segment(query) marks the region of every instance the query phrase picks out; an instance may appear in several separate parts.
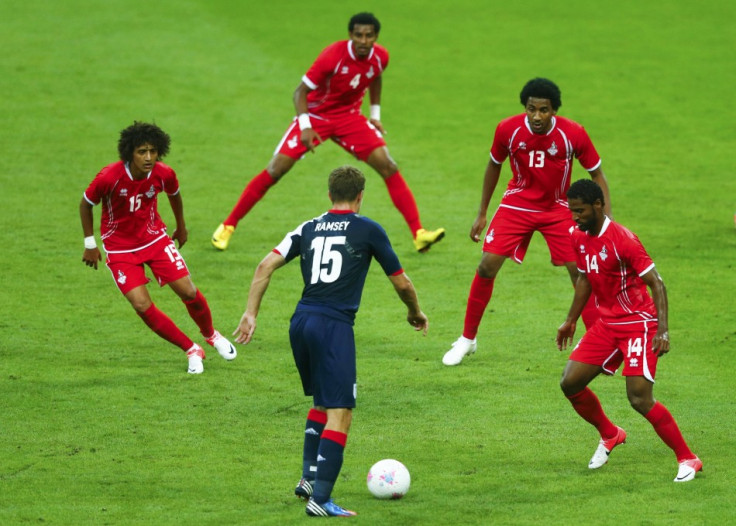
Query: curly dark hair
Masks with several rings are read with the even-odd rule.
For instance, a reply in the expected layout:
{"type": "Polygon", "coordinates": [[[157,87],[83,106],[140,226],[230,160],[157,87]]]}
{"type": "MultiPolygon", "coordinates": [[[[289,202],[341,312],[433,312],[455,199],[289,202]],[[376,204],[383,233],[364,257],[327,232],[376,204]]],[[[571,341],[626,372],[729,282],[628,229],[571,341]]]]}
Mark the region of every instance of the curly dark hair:
{"type": "Polygon", "coordinates": [[[591,179],[580,179],[572,183],[567,193],[567,199],[580,199],[585,204],[594,204],[596,200],[600,200],[601,205],[605,205],[604,195],[601,187],[591,179]]]}
{"type": "Polygon", "coordinates": [[[135,149],[146,143],[150,144],[156,148],[159,158],[163,158],[168,154],[171,140],[169,135],[160,128],[156,124],[134,121],[134,123],[120,132],[120,138],[118,142],[118,152],[121,160],[125,162],[132,161],[135,149]]]}
{"type": "Polygon", "coordinates": [[[365,178],[362,172],[357,168],[348,165],[344,165],[333,170],[330,174],[328,180],[328,189],[333,203],[350,202],[354,201],[358,195],[365,187],[365,178]]]}
{"type": "Polygon", "coordinates": [[[562,104],[561,99],[561,93],[559,88],[555,83],[548,79],[544,78],[534,78],[526,83],[522,89],[520,95],[520,100],[522,105],[526,106],[529,98],[531,97],[550,100],[553,109],[557,111],[562,104]]]}
{"type": "Polygon", "coordinates": [[[355,25],[373,25],[376,34],[379,34],[381,26],[379,21],[372,13],[366,12],[362,12],[353,16],[350,20],[348,26],[349,32],[352,33],[355,25]]]}

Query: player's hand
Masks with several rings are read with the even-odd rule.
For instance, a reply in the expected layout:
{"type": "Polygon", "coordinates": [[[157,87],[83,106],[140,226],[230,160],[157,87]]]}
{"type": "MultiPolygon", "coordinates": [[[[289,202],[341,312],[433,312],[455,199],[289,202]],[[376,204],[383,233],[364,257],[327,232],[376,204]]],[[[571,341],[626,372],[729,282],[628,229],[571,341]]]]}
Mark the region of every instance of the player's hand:
{"type": "Polygon", "coordinates": [[[307,128],[301,131],[301,141],[304,146],[310,151],[314,153],[316,146],[322,142],[321,136],[312,128],[307,128]]]}
{"type": "Polygon", "coordinates": [[[428,328],[428,319],[426,315],[420,310],[419,313],[415,314],[410,313],[407,317],[409,324],[413,326],[415,331],[423,331],[423,334],[426,335],[428,328]]]}
{"type": "Polygon", "coordinates": [[[660,357],[667,353],[670,349],[670,345],[668,331],[658,331],[652,341],[652,350],[656,356],[660,357]]]}
{"type": "Polygon", "coordinates": [[[256,317],[246,311],[241,318],[239,325],[232,334],[234,336],[237,343],[248,344],[251,340],[256,328],[256,317]]]}
{"type": "Polygon", "coordinates": [[[576,328],[576,322],[574,321],[566,320],[559,328],[557,334],[556,340],[557,346],[560,351],[567,348],[567,346],[572,344],[574,335],[576,328]]]}
{"type": "Polygon", "coordinates": [[[485,216],[478,216],[472,226],[470,232],[470,237],[473,242],[479,242],[485,230],[487,220],[485,216]]]}
{"type": "Polygon", "coordinates": [[[172,234],[171,239],[178,241],[178,248],[182,248],[188,239],[188,230],[184,227],[176,228],[172,234]]]}
{"type": "Polygon", "coordinates": [[[387,133],[382,125],[381,121],[374,119],[370,119],[369,121],[382,135],[386,135],[387,133]]]}
{"type": "Polygon", "coordinates": [[[84,251],[82,260],[87,266],[92,267],[96,270],[98,267],[98,261],[101,261],[101,254],[98,248],[96,247],[92,249],[85,249],[84,251]]]}

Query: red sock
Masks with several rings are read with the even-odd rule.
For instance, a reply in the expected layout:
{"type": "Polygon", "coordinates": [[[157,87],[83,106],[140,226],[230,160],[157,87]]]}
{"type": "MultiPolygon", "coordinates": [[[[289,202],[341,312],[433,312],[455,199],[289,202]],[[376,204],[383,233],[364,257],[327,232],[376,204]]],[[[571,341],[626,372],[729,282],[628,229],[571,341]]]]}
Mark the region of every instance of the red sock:
{"type": "Polygon", "coordinates": [[[581,314],[582,319],[586,328],[586,329],[590,329],[595,322],[599,319],[600,315],[597,306],[596,308],[595,296],[591,294],[581,314]]]}
{"type": "Polygon", "coordinates": [[[151,329],[162,338],[179,347],[185,352],[189,350],[194,344],[174,323],[166,314],[160,311],[153,303],[144,313],[137,313],[146,324],[151,329]]]}
{"type": "Polygon", "coordinates": [[[266,193],[270,187],[276,184],[277,180],[272,178],[266,169],[253,178],[247,185],[229,216],[224,221],[225,225],[237,226],[238,223],[266,193]]]}
{"type": "Polygon", "coordinates": [[[192,300],[183,302],[185,305],[191,317],[195,322],[199,328],[201,333],[205,338],[209,338],[214,334],[214,330],[211,312],[207,302],[200,290],[197,290],[196,297],[192,300]]]}
{"type": "Polygon", "coordinates": [[[481,278],[476,271],[470,290],[466,308],[463,335],[464,337],[472,340],[476,337],[481,320],[492,295],[495,278],[481,278]]]}
{"type": "Polygon", "coordinates": [[[581,391],[571,396],[567,397],[576,412],[585,420],[596,428],[602,438],[606,439],[614,437],[617,433],[617,428],[608,418],[605,414],[598,398],[593,391],[586,387],[581,391]]]}
{"type": "Polygon", "coordinates": [[[653,425],[655,431],[665,444],[671,448],[674,452],[678,462],[695,458],[695,456],[687,445],[676,422],[666,407],[658,401],[654,406],[644,417],[653,425]]]}
{"type": "Polygon", "coordinates": [[[415,236],[417,230],[421,229],[422,227],[416,202],[412,193],[399,171],[384,180],[387,187],[390,197],[393,203],[403,216],[413,235],[415,236]]]}

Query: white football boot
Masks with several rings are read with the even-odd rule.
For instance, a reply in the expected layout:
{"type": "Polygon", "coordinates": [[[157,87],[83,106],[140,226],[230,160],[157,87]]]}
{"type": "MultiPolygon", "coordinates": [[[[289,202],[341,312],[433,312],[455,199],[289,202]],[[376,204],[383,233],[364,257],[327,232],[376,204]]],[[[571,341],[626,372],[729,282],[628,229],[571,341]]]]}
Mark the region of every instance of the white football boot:
{"type": "Polygon", "coordinates": [[[237,351],[231,342],[220,334],[217,330],[213,335],[206,339],[207,343],[215,348],[223,358],[229,361],[235,359],[237,356],[237,351]]]}
{"type": "Polygon", "coordinates": [[[443,364],[447,366],[452,366],[460,364],[465,356],[476,352],[477,346],[476,338],[471,340],[462,336],[453,343],[451,349],[446,352],[442,360],[443,364]]]}

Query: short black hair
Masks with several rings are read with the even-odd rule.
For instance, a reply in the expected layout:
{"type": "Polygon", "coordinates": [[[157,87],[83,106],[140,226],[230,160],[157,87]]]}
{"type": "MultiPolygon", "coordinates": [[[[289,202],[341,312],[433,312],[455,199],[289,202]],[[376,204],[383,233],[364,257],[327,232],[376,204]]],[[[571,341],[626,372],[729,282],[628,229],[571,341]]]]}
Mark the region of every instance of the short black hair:
{"type": "Polygon", "coordinates": [[[155,124],[134,121],[134,123],[121,131],[118,143],[118,152],[121,160],[125,162],[131,162],[133,158],[133,152],[140,146],[147,143],[152,145],[157,150],[159,158],[163,158],[169,151],[171,141],[170,136],[155,124]]]}
{"type": "Polygon", "coordinates": [[[520,102],[525,107],[530,97],[550,100],[553,109],[557,111],[562,104],[561,99],[561,93],[559,87],[552,81],[548,79],[539,77],[528,81],[522,89],[520,95],[520,102]]]}
{"type": "Polygon", "coordinates": [[[594,204],[596,200],[600,200],[601,205],[605,205],[604,195],[601,187],[591,179],[580,179],[572,183],[567,193],[567,199],[580,199],[585,204],[594,204]]]}
{"type": "Polygon", "coordinates": [[[328,181],[328,189],[333,203],[337,203],[350,202],[354,201],[365,187],[365,177],[359,169],[349,165],[345,165],[335,169],[330,173],[328,181]]]}
{"type": "Polygon", "coordinates": [[[379,34],[380,32],[381,25],[379,21],[372,13],[366,12],[362,12],[353,16],[350,20],[348,25],[348,29],[350,33],[352,33],[355,25],[373,25],[376,34],[379,34]]]}

